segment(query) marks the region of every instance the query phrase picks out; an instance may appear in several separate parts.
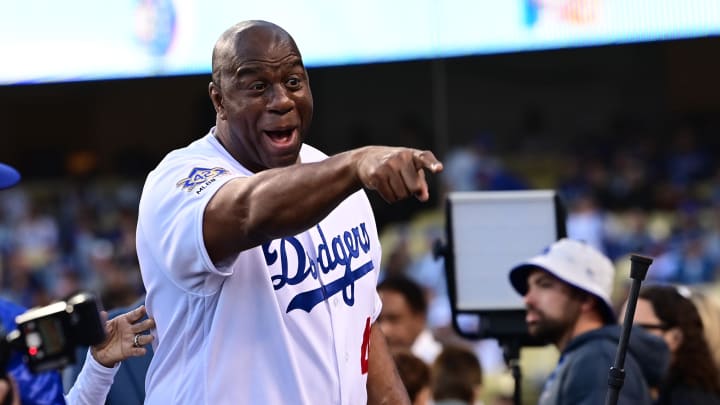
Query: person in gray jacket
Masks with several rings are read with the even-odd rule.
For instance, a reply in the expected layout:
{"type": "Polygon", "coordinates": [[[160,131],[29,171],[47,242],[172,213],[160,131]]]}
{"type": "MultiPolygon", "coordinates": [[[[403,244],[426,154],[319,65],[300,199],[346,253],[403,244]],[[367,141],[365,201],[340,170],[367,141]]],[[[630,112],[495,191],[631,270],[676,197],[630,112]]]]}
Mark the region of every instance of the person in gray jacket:
{"type": "MultiPolygon", "coordinates": [[[[510,273],[510,281],[517,292],[523,296],[527,312],[526,319],[530,335],[544,342],[554,344],[561,353],[557,366],[546,381],[539,400],[539,405],[577,405],[604,404],[608,389],[608,371],[614,360],[621,331],[610,302],[615,269],[609,259],[588,244],[570,239],[561,239],[550,246],[542,253],[513,268],[510,273]]],[[[663,341],[639,328],[633,328],[625,362],[625,381],[619,393],[618,404],[637,405],[653,403],[649,387],[656,387],[661,381],[669,364],[669,353],[666,345],[663,341]]]]}

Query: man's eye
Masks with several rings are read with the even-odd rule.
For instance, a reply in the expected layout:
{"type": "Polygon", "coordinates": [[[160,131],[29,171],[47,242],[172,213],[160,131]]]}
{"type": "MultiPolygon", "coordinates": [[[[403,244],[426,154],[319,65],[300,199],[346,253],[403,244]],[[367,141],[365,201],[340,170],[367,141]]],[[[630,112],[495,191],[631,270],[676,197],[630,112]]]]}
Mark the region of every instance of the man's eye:
{"type": "Polygon", "coordinates": [[[300,81],[298,78],[289,78],[286,83],[288,87],[295,88],[299,87],[301,82],[300,81]]]}
{"type": "Polygon", "coordinates": [[[543,288],[549,288],[553,286],[553,282],[545,280],[538,282],[538,285],[543,288]]]}
{"type": "Polygon", "coordinates": [[[265,89],[266,87],[265,83],[261,82],[254,82],[250,85],[250,89],[257,91],[261,91],[265,89]]]}

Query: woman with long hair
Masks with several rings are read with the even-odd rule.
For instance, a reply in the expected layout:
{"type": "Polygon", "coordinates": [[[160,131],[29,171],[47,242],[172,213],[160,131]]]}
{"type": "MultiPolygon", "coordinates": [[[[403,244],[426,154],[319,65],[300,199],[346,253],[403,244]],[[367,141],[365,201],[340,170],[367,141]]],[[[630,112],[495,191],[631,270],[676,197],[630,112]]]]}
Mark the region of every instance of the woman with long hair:
{"type": "Polygon", "coordinates": [[[664,382],[659,389],[658,405],[675,404],[691,405],[695,404],[702,405],[720,404],[720,385],[719,372],[704,336],[702,319],[693,303],[689,298],[690,292],[686,288],[667,285],[650,285],[641,289],[635,314],[634,323],[663,338],[669,347],[671,354],[671,363],[664,382]]]}

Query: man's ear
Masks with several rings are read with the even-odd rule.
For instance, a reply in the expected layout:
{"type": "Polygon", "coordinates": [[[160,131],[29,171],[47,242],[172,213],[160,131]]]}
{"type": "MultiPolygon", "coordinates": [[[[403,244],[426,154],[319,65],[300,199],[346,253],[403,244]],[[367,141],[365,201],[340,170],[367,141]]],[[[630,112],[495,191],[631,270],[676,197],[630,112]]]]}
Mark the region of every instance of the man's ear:
{"type": "Polygon", "coordinates": [[[226,113],[223,104],[223,100],[221,92],[219,87],[215,83],[211,81],[209,84],[208,89],[210,98],[216,111],[217,116],[222,120],[226,120],[226,113]]]}
{"type": "Polygon", "coordinates": [[[595,311],[600,312],[600,304],[597,298],[588,293],[584,293],[581,297],[581,308],[583,312],[588,312],[595,311]]]}
{"type": "Polygon", "coordinates": [[[585,313],[593,313],[603,319],[603,306],[599,298],[585,292],[580,299],[580,310],[585,313]]]}

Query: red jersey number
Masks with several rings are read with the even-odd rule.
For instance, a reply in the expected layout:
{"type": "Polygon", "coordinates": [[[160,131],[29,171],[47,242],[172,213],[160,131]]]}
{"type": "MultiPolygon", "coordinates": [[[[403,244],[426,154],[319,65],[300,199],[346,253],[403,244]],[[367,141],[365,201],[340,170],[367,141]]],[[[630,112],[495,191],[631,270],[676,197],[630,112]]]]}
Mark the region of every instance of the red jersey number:
{"type": "Polygon", "coordinates": [[[361,349],[361,370],[362,374],[368,373],[369,351],[369,344],[371,329],[370,321],[370,317],[366,318],[365,328],[363,334],[363,339],[361,349]]]}

